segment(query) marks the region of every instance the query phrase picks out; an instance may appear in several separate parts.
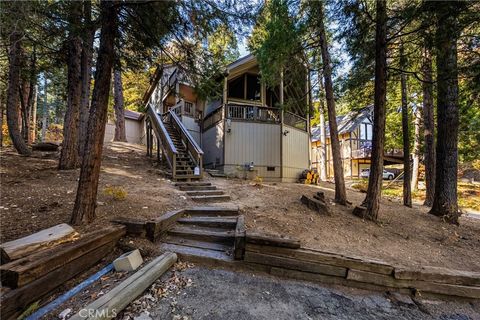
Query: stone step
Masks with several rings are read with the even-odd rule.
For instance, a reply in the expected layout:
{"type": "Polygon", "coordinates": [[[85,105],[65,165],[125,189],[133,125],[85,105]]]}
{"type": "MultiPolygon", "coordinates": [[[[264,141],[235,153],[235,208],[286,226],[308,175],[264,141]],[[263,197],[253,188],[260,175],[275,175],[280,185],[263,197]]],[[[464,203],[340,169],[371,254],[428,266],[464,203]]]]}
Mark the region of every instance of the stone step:
{"type": "Polygon", "coordinates": [[[190,239],[198,240],[208,242],[214,242],[233,245],[235,234],[235,230],[224,230],[220,231],[216,229],[203,228],[182,226],[176,226],[168,231],[168,235],[172,235],[183,238],[190,239]]]}
{"type": "Polygon", "coordinates": [[[232,246],[214,242],[210,242],[200,241],[192,239],[187,239],[180,237],[170,235],[165,237],[161,240],[162,242],[172,244],[184,246],[195,248],[211,250],[227,253],[230,256],[233,250],[232,246]]]}
{"type": "Polygon", "coordinates": [[[213,190],[217,190],[217,187],[215,186],[181,186],[178,188],[182,191],[198,191],[213,190]]]}
{"type": "Polygon", "coordinates": [[[199,196],[191,196],[191,199],[198,202],[219,202],[230,201],[231,199],[232,198],[228,195],[201,195],[199,196]]]}
{"type": "Polygon", "coordinates": [[[202,190],[200,191],[187,191],[187,195],[192,196],[198,196],[215,195],[224,195],[224,191],[222,190],[202,190]]]}
{"type": "Polygon", "coordinates": [[[184,217],[177,220],[178,223],[186,225],[191,225],[209,227],[223,228],[230,229],[234,230],[236,226],[237,222],[237,216],[227,217],[213,217],[195,216],[192,217],[184,217]]]}
{"type": "Polygon", "coordinates": [[[224,207],[204,206],[198,206],[194,207],[191,207],[184,210],[184,215],[185,217],[192,216],[238,216],[239,212],[239,211],[238,207],[224,207]]]}

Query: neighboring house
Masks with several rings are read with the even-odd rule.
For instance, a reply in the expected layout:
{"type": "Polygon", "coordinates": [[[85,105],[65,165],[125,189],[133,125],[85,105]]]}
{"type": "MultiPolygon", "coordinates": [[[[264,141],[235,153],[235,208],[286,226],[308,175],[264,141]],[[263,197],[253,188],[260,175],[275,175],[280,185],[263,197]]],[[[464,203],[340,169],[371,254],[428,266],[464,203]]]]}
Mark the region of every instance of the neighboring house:
{"type": "MultiPolygon", "coordinates": [[[[337,124],[341,150],[341,155],[344,173],[344,177],[359,178],[362,169],[370,169],[373,132],[373,105],[354,111],[345,115],[337,116],[337,124]]],[[[326,168],[326,174],[328,178],[333,177],[333,165],[331,149],[330,135],[328,123],[326,121],[325,126],[325,139],[326,143],[322,146],[321,139],[321,129],[319,124],[311,129],[312,165],[320,172],[322,163],[322,151],[326,156],[325,164],[326,168]]],[[[403,163],[403,154],[401,151],[394,150],[384,153],[384,165],[396,164],[403,163]]]]}
{"type": "MultiPolygon", "coordinates": [[[[129,110],[125,110],[125,126],[126,136],[127,142],[137,144],[144,144],[145,130],[144,115],[141,113],[129,110]]],[[[105,132],[104,141],[107,142],[112,141],[114,137],[115,127],[115,123],[113,119],[109,119],[106,128],[105,132]]]]}
{"type": "MultiPolygon", "coordinates": [[[[283,86],[283,80],[277,88],[267,88],[260,80],[258,63],[254,55],[248,55],[228,65],[223,78],[217,79],[223,83],[223,92],[221,98],[206,102],[198,99],[193,86],[189,83],[187,73],[174,66],[167,66],[157,72],[154,82],[143,99],[162,114],[172,109],[179,117],[181,121],[203,151],[203,167],[219,169],[229,175],[252,178],[258,176],[268,180],[283,181],[296,181],[303,170],[310,168],[310,151],[309,124],[306,113],[307,105],[305,90],[302,90],[301,98],[293,97],[291,87],[283,86]],[[296,112],[283,111],[279,106],[290,100],[296,112]]],[[[306,89],[306,76],[305,81],[297,85],[306,89]]],[[[285,75],[285,80],[290,79],[285,75]]]]}

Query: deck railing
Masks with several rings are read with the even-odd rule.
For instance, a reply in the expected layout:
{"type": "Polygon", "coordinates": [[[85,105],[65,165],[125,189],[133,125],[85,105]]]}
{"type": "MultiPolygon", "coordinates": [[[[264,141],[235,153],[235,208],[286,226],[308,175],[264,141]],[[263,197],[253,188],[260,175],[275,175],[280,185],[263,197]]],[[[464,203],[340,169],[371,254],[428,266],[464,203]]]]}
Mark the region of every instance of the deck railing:
{"type": "Polygon", "coordinates": [[[291,112],[286,111],[285,113],[284,111],[284,124],[291,126],[304,131],[307,131],[307,119],[291,112]]]}
{"type": "Polygon", "coordinates": [[[276,108],[265,107],[252,105],[231,104],[227,104],[225,117],[228,119],[237,120],[252,121],[265,122],[276,123],[280,123],[281,120],[280,115],[280,109],[276,108]]]}
{"type": "Polygon", "coordinates": [[[207,115],[203,120],[203,125],[202,123],[203,129],[203,131],[205,131],[214,126],[223,119],[223,107],[224,106],[220,107],[213,112],[207,115]]]}
{"type": "Polygon", "coordinates": [[[190,102],[186,101],[182,99],[175,105],[169,110],[171,110],[178,116],[186,115],[191,117],[193,118],[197,118],[198,116],[198,112],[197,112],[194,104],[190,102]]]}

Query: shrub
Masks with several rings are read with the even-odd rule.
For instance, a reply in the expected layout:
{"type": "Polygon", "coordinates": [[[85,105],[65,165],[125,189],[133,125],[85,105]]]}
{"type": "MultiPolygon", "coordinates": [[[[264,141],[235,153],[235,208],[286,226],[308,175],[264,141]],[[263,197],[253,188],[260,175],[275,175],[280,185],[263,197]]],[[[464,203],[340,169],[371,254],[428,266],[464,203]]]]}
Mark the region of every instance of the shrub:
{"type": "Polygon", "coordinates": [[[127,196],[127,192],[125,191],[123,187],[119,186],[109,186],[105,188],[104,189],[103,191],[105,195],[107,195],[113,197],[114,200],[118,200],[121,201],[125,200],[127,196]]]}

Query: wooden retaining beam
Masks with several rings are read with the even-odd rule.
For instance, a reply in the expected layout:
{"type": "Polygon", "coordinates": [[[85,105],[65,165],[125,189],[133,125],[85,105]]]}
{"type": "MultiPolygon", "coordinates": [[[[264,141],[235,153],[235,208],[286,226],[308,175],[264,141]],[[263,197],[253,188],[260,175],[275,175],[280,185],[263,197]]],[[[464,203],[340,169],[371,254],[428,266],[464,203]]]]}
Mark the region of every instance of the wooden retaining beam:
{"type": "Polygon", "coordinates": [[[111,222],[125,226],[127,235],[129,235],[139,237],[145,237],[146,235],[146,221],[141,219],[126,217],[120,217],[113,219],[111,222]]]}
{"type": "Polygon", "coordinates": [[[33,252],[58,245],[67,242],[75,240],[78,236],[78,235],[72,227],[64,223],[40,231],[25,237],[4,243],[0,245],[1,263],[6,263],[26,256],[33,252]]]}
{"type": "Polygon", "coordinates": [[[474,299],[480,299],[480,273],[463,271],[432,267],[426,267],[419,269],[397,268],[378,260],[344,256],[332,253],[308,249],[295,249],[271,245],[263,245],[253,244],[246,242],[245,261],[250,267],[259,266],[259,269],[275,275],[310,281],[317,281],[330,284],[349,286],[370,290],[394,290],[405,293],[451,296],[474,299]]]}
{"type": "Polygon", "coordinates": [[[249,244],[266,245],[264,246],[280,247],[291,248],[293,249],[300,248],[300,241],[298,240],[288,238],[284,238],[273,235],[249,231],[246,231],[246,243],[249,244]]]}
{"type": "Polygon", "coordinates": [[[90,319],[106,319],[115,318],[119,312],[123,310],[127,306],[143,292],[157,279],[173,265],[177,260],[177,256],[175,253],[167,252],[153,260],[141,269],[107,293],[91,303],[82,309],[88,312],[80,312],[70,318],[71,320],[90,319]]]}
{"type": "Polygon", "coordinates": [[[115,227],[108,227],[83,236],[77,241],[50,249],[37,252],[28,256],[0,266],[1,284],[13,288],[20,287],[28,284],[48,274],[55,269],[60,268],[66,264],[79,258],[85,259],[89,259],[88,253],[106,244],[116,243],[125,233],[125,227],[121,226],[115,227]]]}
{"type": "Polygon", "coordinates": [[[150,241],[154,242],[167,232],[170,227],[175,224],[176,220],[183,216],[185,210],[181,209],[182,210],[177,210],[168,212],[157,218],[150,220],[146,222],[146,236],[150,241]]]}
{"type": "Polygon", "coordinates": [[[92,251],[87,255],[81,257],[71,261],[40,278],[18,289],[12,290],[1,296],[0,302],[2,319],[14,319],[26,308],[31,304],[72,278],[98,263],[103,258],[116,247],[114,242],[103,245],[92,251]]]}
{"type": "Polygon", "coordinates": [[[244,258],[246,242],[246,238],[245,219],[243,215],[239,215],[237,219],[237,222],[235,230],[234,251],[234,259],[237,260],[241,260],[244,258]]]}

